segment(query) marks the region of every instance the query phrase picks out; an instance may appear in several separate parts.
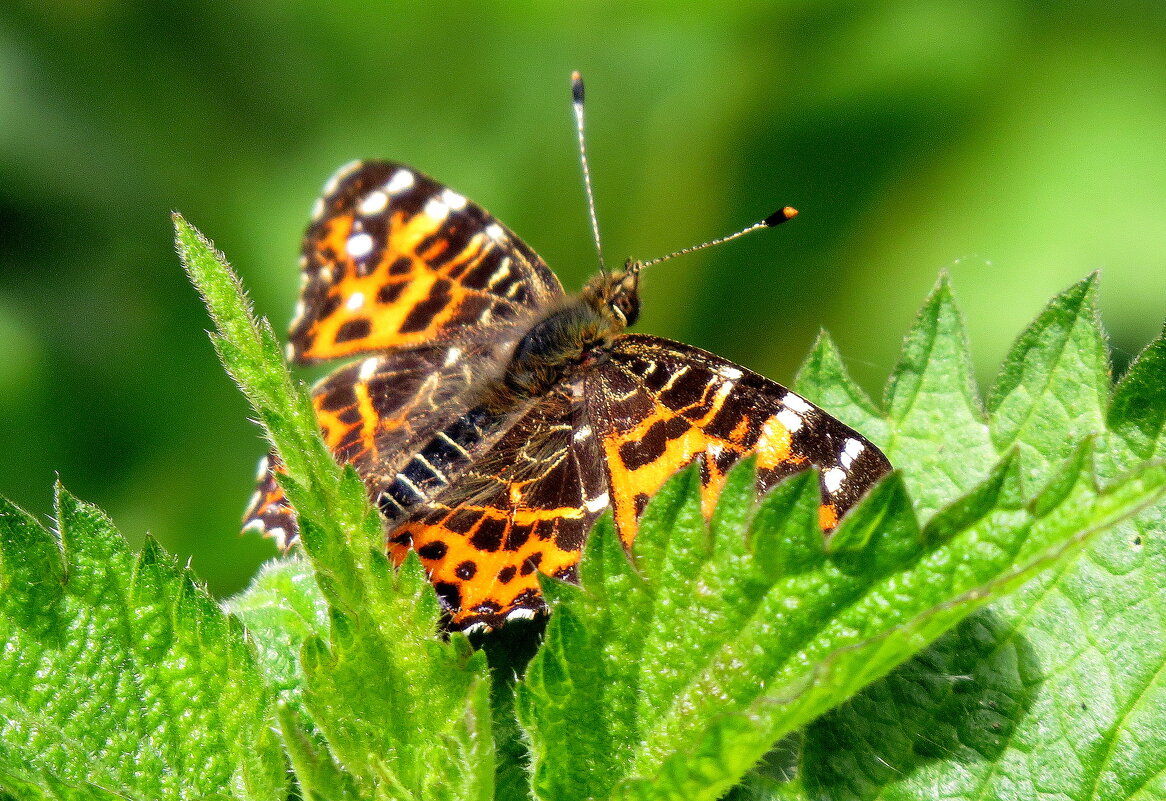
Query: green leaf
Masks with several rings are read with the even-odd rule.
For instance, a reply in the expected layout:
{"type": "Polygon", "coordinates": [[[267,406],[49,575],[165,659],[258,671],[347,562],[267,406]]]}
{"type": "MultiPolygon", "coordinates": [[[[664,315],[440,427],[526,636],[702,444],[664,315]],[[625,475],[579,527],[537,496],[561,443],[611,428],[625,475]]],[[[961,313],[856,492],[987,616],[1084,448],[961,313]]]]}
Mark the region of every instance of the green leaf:
{"type": "Polygon", "coordinates": [[[1161,459],[1166,457],[1166,350],[1166,330],[1139,355],[1115,390],[1109,412],[1108,427],[1123,440],[1139,459],[1161,459]]]}
{"type": "Polygon", "coordinates": [[[1087,435],[1104,433],[1110,381],[1105,339],[1097,312],[1097,274],[1091,275],[1055,298],[1017,340],[1006,359],[988,399],[993,441],[1000,452],[1016,444],[1025,454],[1029,472],[1023,479],[1027,488],[1041,484],[1054,463],[1068,455],[1075,443],[1087,435]]]}
{"type": "Polygon", "coordinates": [[[317,617],[320,607],[306,581],[286,604],[273,599],[270,588],[295,579],[295,568],[284,568],[234,603],[256,624],[264,665],[284,695],[285,708],[280,716],[284,737],[305,798],[484,799],[493,797],[495,762],[487,660],[460,635],[439,639],[440,604],[415,553],[397,570],[385,554],[382,518],[369,502],[364,484],[351,467],[340,469],[324,445],[307,391],[290,377],[268,323],[256,319],[231,268],[203,236],[178,216],[174,217],[180,253],[216,324],[215,345],[224,363],[249,400],[288,471],[280,483],[296,509],[302,543],[327,610],[326,630],[317,617]],[[298,661],[272,653],[302,643],[298,661]]]}
{"type": "MultiPolygon", "coordinates": [[[[1166,373],[1163,369],[1166,340],[1161,336],[1136,360],[1108,403],[1103,341],[1092,310],[1095,281],[1085,281],[1058,297],[1019,341],[997,385],[993,431],[1013,433],[997,441],[1002,447],[1015,442],[1037,469],[1019,471],[1029,488],[1052,468],[1061,471],[1030,501],[1030,507],[1079,530],[1071,542],[1085,541],[1077,555],[969,618],[910,661],[805,729],[798,765],[778,777],[758,775],[748,783],[755,799],[913,799],[942,793],[945,799],[1027,799],[1046,796],[1073,799],[1154,799],[1166,796],[1166,745],[1159,734],[1166,726],[1166,640],[1161,633],[1166,607],[1166,504],[1160,500],[1131,519],[1105,527],[1125,513],[1117,511],[1161,466],[1166,449],[1166,373]],[[1073,444],[1070,436],[1095,430],[1108,404],[1107,435],[1073,444]],[[1093,469],[1103,476],[1104,489],[1098,491],[1093,469]]],[[[974,502],[959,501],[933,523],[973,514],[974,502]]],[[[1022,497],[1019,480],[1013,489],[1000,488],[1022,497]]]]}
{"type": "Polygon", "coordinates": [[[1142,507],[1166,489],[1166,469],[1154,466],[1102,492],[1086,479],[1087,457],[1067,462],[1054,493],[1037,506],[1018,503],[1016,461],[1005,461],[966,505],[920,533],[899,477],[889,477],[848,518],[840,534],[848,543],[826,550],[816,525],[817,482],[809,473],[787,481],[744,518],[731,510],[748,502],[753,480],[750,463],[734,469],[710,533],[701,518],[697,476],[693,469],[672,480],[645,513],[631,563],[623,555],[609,523],[595,528],[582,564],[583,588],[559,593],[543,650],[536,656],[519,691],[519,715],[531,736],[536,796],[543,798],[719,798],[777,741],[896,666],[986,602],[1014,589],[1040,569],[1066,563],[1084,540],[1142,507]]]}
{"type": "Polygon", "coordinates": [[[956,307],[947,275],[943,275],[921,310],[903,345],[900,359],[887,385],[885,402],[893,429],[884,451],[893,464],[900,465],[920,518],[926,519],[974,485],[997,460],[976,388],[962,320],[956,307]]]}
{"type": "Polygon", "coordinates": [[[1161,503],[1148,513],[1099,534],[1072,565],[1039,578],[1014,595],[973,616],[907,664],[808,728],[801,764],[805,794],[774,794],[774,798],[912,799],[927,795],[939,785],[949,799],[1029,799],[1039,791],[1069,799],[1160,798],[1165,790],[1166,750],[1158,733],[1162,730],[1166,649],[1160,626],[1166,611],[1166,550],[1161,533],[1166,527],[1161,503]]]}
{"type": "MultiPolygon", "coordinates": [[[[308,639],[302,651],[305,703],[313,723],[326,741],[332,759],[349,777],[360,798],[490,798],[493,792],[494,760],[489,700],[490,688],[484,653],[474,652],[461,634],[444,643],[435,637],[430,615],[417,620],[416,598],[404,594],[401,588],[425,581],[419,559],[412,554],[397,574],[384,557],[374,563],[377,580],[385,585],[371,587],[370,598],[380,614],[349,615],[335,607],[330,610],[330,640],[308,639]]],[[[298,774],[310,783],[322,781],[307,763],[294,762],[298,774]]]]}
{"type": "Polygon", "coordinates": [[[56,512],[60,542],[28,515],[0,498],[0,580],[4,588],[0,632],[0,786],[21,797],[159,799],[199,798],[284,799],[287,793],[284,757],[271,729],[275,704],[238,623],[221,612],[205,591],[150,539],[136,557],[104,514],[58,488],[56,512]]]}
{"type": "Polygon", "coordinates": [[[241,620],[257,650],[259,664],[272,687],[278,692],[281,702],[302,710],[303,676],[298,657],[304,642],[313,637],[326,637],[328,633],[328,607],[316,583],[310,562],[297,555],[291,555],[265,564],[246,590],[225,602],[225,608],[241,620]]]}

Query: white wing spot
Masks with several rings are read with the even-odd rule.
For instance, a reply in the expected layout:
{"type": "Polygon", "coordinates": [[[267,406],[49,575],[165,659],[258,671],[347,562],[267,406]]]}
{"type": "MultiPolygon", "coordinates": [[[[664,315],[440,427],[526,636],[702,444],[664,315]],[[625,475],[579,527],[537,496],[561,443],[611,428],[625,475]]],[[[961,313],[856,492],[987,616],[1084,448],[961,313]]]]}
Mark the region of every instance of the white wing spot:
{"type": "Polygon", "coordinates": [[[436,198],[431,198],[426,204],[424,208],[424,213],[434,221],[439,223],[445,220],[449,213],[450,207],[440,199],[436,198]]]}
{"type": "Polygon", "coordinates": [[[715,459],[719,457],[723,451],[723,447],[721,443],[713,441],[708,444],[706,451],[711,457],[715,459]]]}
{"type": "Polygon", "coordinates": [[[435,437],[442,439],[446,444],[454,449],[465,458],[469,458],[469,453],[459,444],[443,432],[439,432],[435,437]]]}
{"type": "Polygon", "coordinates": [[[846,478],[846,472],[840,468],[835,467],[827,470],[822,474],[822,480],[826,490],[830,493],[836,493],[846,478]]]}
{"type": "Polygon", "coordinates": [[[265,525],[262,519],[257,518],[252,520],[251,520],[244,525],[241,530],[244,532],[253,531],[260,534],[265,534],[265,525]]]}
{"type": "Polygon", "coordinates": [[[447,352],[443,365],[444,367],[448,367],[456,363],[462,354],[461,348],[455,347],[451,347],[447,352]]]}
{"type": "Polygon", "coordinates": [[[379,357],[371,357],[364,360],[361,364],[358,375],[359,381],[367,381],[376,374],[379,361],[379,357]]]}
{"type": "Polygon", "coordinates": [[[358,206],[358,211],[361,215],[368,216],[374,215],[383,211],[388,206],[388,195],[383,190],[375,190],[362,199],[358,206]]]}
{"type": "Polygon", "coordinates": [[[287,534],[284,528],[276,526],[266,530],[266,535],[273,538],[281,549],[287,547],[287,534]]]}
{"type": "Polygon", "coordinates": [[[346,244],[346,249],[349,255],[353,258],[358,259],[368,255],[372,250],[374,245],[374,241],[371,235],[362,232],[349,237],[346,244]]]}
{"type": "Polygon", "coordinates": [[[492,223],[485,227],[485,234],[495,241],[502,241],[506,237],[505,232],[501,225],[497,223],[492,223]]]}
{"type": "Polygon", "coordinates": [[[467,202],[465,197],[447,188],[442,192],[441,199],[451,210],[461,210],[466,206],[467,202]]]}
{"type": "Polygon", "coordinates": [[[604,493],[592,499],[585,501],[584,505],[587,511],[593,513],[599,512],[607,508],[609,504],[609,495],[605,491],[604,493]]]}
{"type": "Polygon", "coordinates": [[[317,221],[324,215],[326,208],[325,200],[321,197],[315,200],[311,212],[311,221],[317,221]]]}
{"type": "Polygon", "coordinates": [[[840,456],[840,461],[843,468],[849,469],[854,459],[858,457],[864,449],[863,443],[854,438],[848,438],[845,443],[844,448],[840,456]]]}
{"type": "Polygon", "coordinates": [[[265,479],[269,466],[269,460],[266,455],[259,460],[256,478],[257,481],[261,481],[265,479]]]}
{"type": "Polygon", "coordinates": [[[506,615],[506,620],[529,619],[533,619],[536,613],[535,610],[525,607],[516,607],[506,615]]]}
{"type": "Polygon", "coordinates": [[[248,511],[257,510],[262,501],[262,495],[259,491],[255,491],[251,497],[246,508],[248,511]]]}
{"type": "Polygon", "coordinates": [[[728,365],[724,365],[718,371],[719,375],[724,378],[730,380],[736,380],[741,378],[744,374],[742,370],[734,366],[728,365]]]}
{"type": "Polygon", "coordinates": [[[408,189],[413,186],[415,182],[415,178],[412,172],[406,169],[402,168],[396,171],[384,185],[384,191],[391,195],[399,193],[408,189]]]}
{"type": "Polygon", "coordinates": [[[573,435],[574,442],[583,441],[592,435],[592,429],[588,424],[577,429],[573,435]]]}
{"type": "Polygon", "coordinates": [[[347,309],[354,311],[359,309],[365,304],[365,297],[363,293],[359,292],[354,292],[348,299],[345,305],[347,309]]]}
{"type": "Polygon", "coordinates": [[[812,405],[801,397],[791,392],[787,392],[782,401],[788,408],[799,413],[805,413],[812,410],[812,405]]]}
{"type": "Polygon", "coordinates": [[[293,319],[290,325],[294,328],[301,320],[306,310],[303,300],[298,300],[295,307],[293,319]]]}
{"type": "Polygon", "coordinates": [[[677,381],[685,375],[686,375],[689,370],[688,365],[683,365],[675,370],[660,390],[661,393],[669,391],[677,381]]]}
{"type": "Polygon", "coordinates": [[[777,419],[791,434],[797,432],[803,425],[803,421],[800,416],[789,408],[784,408],[775,415],[777,419]]]}
{"type": "Polygon", "coordinates": [[[444,473],[423,455],[419,453],[412,458],[418,462],[425,466],[438,480],[447,485],[449,482],[444,473]]]}

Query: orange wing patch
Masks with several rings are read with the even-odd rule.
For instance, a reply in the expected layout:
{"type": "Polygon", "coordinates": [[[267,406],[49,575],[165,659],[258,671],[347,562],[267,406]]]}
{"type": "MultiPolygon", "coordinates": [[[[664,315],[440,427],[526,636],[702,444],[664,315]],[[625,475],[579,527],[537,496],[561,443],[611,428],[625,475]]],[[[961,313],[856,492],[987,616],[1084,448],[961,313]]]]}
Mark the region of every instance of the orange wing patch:
{"type": "Polygon", "coordinates": [[[296,361],[311,362],[394,348],[407,348],[455,338],[474,327],[518,324],[531,310],[562,294],[560,285],[541,259],[480,207],[418,172],[390,162],[368,162],[340,172],[328,186],[305,237],[302,258],[304,282],[299,309],[290,331],[290,356],[296,361]]]}
{"type": "Polygon", "coordinates": [[[413,512],[389,534],[391,555],[399,562],[411,546],[422,559],[450,617],[450,625],[460,629],[497,626],[511,617],[529,617],[543,607],[537,572],[573,582],[584,539],[595,519],[610,505],[599,447],[577,392],[564,390],[542,397],[493,444],[474,456],[474,469],[433,502],[413,512]]]}
{"type": "Polygon", "coordinates": [[[583,530],[594,518],[579,506],[538,509],[520,506],[498,507],[468,505],[436,510],[424,518],[404,524],[393,534],[391,552],[398,565],[410,546],[417,551],[430,574],[430,578],[451,615],[450,623],[461,629],[478,621],[498,621],[510,617],[531,616],[541,603],[537,572],[572,581],[580,550],[559,547],[555,534],[559,527],[583,530]]]}
{"type": "Polygon", "coordinates": [[[484,293],[468,288],[456,278],[468,274],[472,276],[486,263],[494,274],[504,269],[503,259],[490,259],[495,244],[483,233],[477,233],[437,271],[429,267],[449,241],[439,238],[425,250],[422,243],[436,234],[441,222],[423,213],[408,219],[399,211],[389,220],[388,244],[369,271],[362,271],[349,250],[355,241],[363,250],[371,235],[354,229],[355,218],[337,218],[326,222],[324,235],[316,245],[318,259],[337,253],[333,267],[344,276],[327,290],[320,302],[327,313],[314,320],[303,333],[310,344],[296,355],[308,361],[350,356],[361,352],[431,343],[447,328],[475,320],[485,322],[483,315],[499,313],[503,318],[517,314],[517,306],[494,302],[484,293]]]}
{"type": "Polygon", "coordinates": [[[637,533],[638,520],[648,500],[670,476],[699,457],[701,461],[702,511],[710,519],[730,467],[745,455],[756,454],[759,490],[765,491],[790,474],[814,466],[822,470],[822,505],[820,521],[824,531],[830,531],[857,497],[852,488],[867,488],[890,468],[884,457],[854,432],[782,386],[702,350],[657,338],[626,334],[618,340],[612,358],[588,380],[588,395],[600,412],[595,414],[603,447],[616,525],[622,540],[629,549],[637,533]]]}

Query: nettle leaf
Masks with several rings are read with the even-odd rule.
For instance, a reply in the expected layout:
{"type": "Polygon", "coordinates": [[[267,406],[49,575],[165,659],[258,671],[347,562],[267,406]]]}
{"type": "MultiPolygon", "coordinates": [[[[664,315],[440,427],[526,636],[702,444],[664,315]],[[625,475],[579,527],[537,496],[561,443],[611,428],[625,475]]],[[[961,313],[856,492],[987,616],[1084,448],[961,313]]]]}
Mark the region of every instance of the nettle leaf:
{"type": "Polygon", "coordinates": [[[386,557],[381,517],[369,503],[363,483],[351,467],[339,468],[323,442],[307,390],[289,375],[268,322],[256,319],[233,272],[210,242],[176,215],[177,241],[187,271],[203,296],[218,331],[211,336],[224,363],[249,400],[288,471],[280,484],[296,509],[303,547],[326,609],[326,628],[317,617],[322,608],[309,591],[283,605],[273,599],[267,586],[295,580],[296,568],[286,566],[234,602],[255,625],[264,664],[287,704],[280,717],[284,739],[304,798],[492,799],[495,762],[487,662],[484,653],[474,652],[464,636],[439,637],[439,603],[415,554],[397,570],[386,557]],[[279,657],[278,650],[301,644],[297,661],[279,657]]]}
{"type": "Polygon", "coordinates": [[[1166,458],[1166,330],[1138,356],[1115,390],[1109,410],[1108,427],[1124,444],[1130,452],[1123,461],[1129,461],[1135,458],[1150,460],[1166,458]]]}
{"type": "Polygon", "coordinates": [[[237,620],[222,613],[203,588],[150,538],[136,556],[103,513],[58,488],[56,502],[57,538],[8,501],[0,499],[0,639],[0,786],[19,798],[220,799],[284,799],[287,793],[284,756],[271,727],[275,703],[237,620]]]}
{"type": "Polygon", "coordinates": [[[844,366],[842,357],[827,332],[821,331],[809,355],[796,376],[793,388],[800,394],[828,411],[839,420],[861,432],[869,440],[882,449],[886,449],[890,436],[890,428],[885,415],[851,379],[844,366]]]}
{"type": "Polygon", "coordinates": [[[1105,432],[1106,407],[1111,389],[1106,345],[1097,310],[1097,274],[1091,275],[1056,297],[1018,339],[1010,351],[988,398],[993,442],[1001,452],[1015,445],[1025,453],[1029,472],[1023,477],[1027,487],[1041,484],[1055,462],[1067,456],[1082,437],[1105,432]]]}
{"type": "Polygon", "coordinates": [[[920,532],[899,476],[889,477],[849,516],[828,549],[816,525],[817,478],[807,473],[782,484],[745,517],[733,509],[749,508],[753,477],[749,463],[734,470],[710,531],[701,517],[697,473],[691,469],[672,481],[646,510],[632,561],[627,560],[608,522],[594,529],[582,566],[582,589],[547,587],[556,602],[545,642],[519,688],[519,715],[532,739],[535,794],[541,798],[719,798],[777,741],[883,675],[979,607],[1053,564],[1064,564],[1087,537],[1129,515],[1166,489],[1166,469],[1154,466],[1102,492],[1092,485],[1085,450],[1059,474],[1049,496],[1025,505],[1017,493],[1020,469],[1015,459],[1005,461],[967,503],[920,532]]]}
{"type": "Polygon", "coordinates": [[[328,637],[328,606],[316,582],[310,562],[298,554],[268,562],[263,566],[248,588],[224,603],[225,609],[240,619],[257,648],[259,665],[282,702],[302,710],[303,676],[299,658],[304,642],[315,637],[328,637]]]}
{"type": "Polygon", "coordinates": [[[986,417],[976,389],[966,335],[946,274],[925,303],[904,342],[900,359],[887,385],[885,401],[891,424],[891,433],[884,451],[893,464],[900,465],[920,518],[926,519],[970,488],[991,468],[998,458],[989,435],[986,417]]]}
{"type": "Polygon", "coordinates": [[[748,783],[754,799],[914,799],[939,795],[949,799],[1129,799],[1166,797],[1166,660],[1166,504],[1159,500],[1135,517],[1091,533],[1086,517],[1160,468],[1166,452],[1166,337],[1160,337],[1139,356],[1110,398],[1103,336],[1095,314],[1096,280],[1090,278],[1057,297],[1018,341],[993,391],[991,426],[999,448],[1015,447],[1033,463],[1019,472],[1019,485],[1029,488],[1054,471],[1061,473],[1029,505],[1042,509],[1056,501],[1078,519],[1084,545],[1078,555],[968,618],[910,661],[809,726],[798,739],[799,759],[778,776],[759,774],[748,783]],[[1078,464],[1077,480],[1067,480],[1078,464]]]}

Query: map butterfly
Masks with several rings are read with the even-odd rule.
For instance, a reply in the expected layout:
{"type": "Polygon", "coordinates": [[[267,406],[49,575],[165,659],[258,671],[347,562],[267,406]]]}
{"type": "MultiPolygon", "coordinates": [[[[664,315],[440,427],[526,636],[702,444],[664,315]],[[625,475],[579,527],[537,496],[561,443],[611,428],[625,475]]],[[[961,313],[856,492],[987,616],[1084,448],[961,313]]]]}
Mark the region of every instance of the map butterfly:
{"type": "MultiPolygon", "coordinates": [[[[826,533],[891,466],[871,443],[797,394],[758,374],[694,347],[652,336],[623,333],[638,318],[640,261],[598,275],[571,297],[539,256],[480,206],[414,169],[389,161],[361,161],[344,166],[326,183],[303,243],[301,298],[290,330],[288,355],[297,364],[353,359],[313,387],[314,406],[327,443],[340,462],[354,465],[384,518],[388,549],[398,564],[411,548],[419,554],[440,597],[450,630],[492,629],[509,619],[532,617],[543,608],[536,572],[573,582],[585,537],[594,521],[610,507],[621,542],[630,549],[647,500],[674,472],[699,459],[703,510],[710,516],[729,467],[745,455],[755,454],[759,492],[810,466],[820,470],[820,526],[826,533]]],[[[296,516],[277,484],[278,456],[272,453],[260,463],[259,487],[245,515],[245,529],[259,530],[288,548],[298,536],[296,516]]],[[[754,227],[777,225],[796,213],[786,208],[754,227]]],[[[581,82],[576,97],[581,127],[581,82]]]]}

